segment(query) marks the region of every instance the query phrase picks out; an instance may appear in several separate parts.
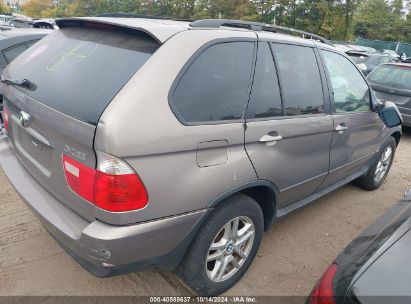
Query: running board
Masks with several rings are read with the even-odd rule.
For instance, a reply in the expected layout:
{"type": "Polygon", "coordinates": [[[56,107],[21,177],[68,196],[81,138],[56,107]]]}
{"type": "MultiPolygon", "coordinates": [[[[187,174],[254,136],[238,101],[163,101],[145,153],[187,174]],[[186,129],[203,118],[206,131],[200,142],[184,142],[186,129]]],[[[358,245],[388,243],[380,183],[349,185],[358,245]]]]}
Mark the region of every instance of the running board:
{"type": "Polygon", "coordinates": [[[292,204],[277,210],[277,218],[280,218],[291,213],[296,210],[303,207],[316,200],[338,189],[360,177],[367,173],[369,169],[367,166],[336,183],[324,189],[309,196],[304,199],[292,204]]]}

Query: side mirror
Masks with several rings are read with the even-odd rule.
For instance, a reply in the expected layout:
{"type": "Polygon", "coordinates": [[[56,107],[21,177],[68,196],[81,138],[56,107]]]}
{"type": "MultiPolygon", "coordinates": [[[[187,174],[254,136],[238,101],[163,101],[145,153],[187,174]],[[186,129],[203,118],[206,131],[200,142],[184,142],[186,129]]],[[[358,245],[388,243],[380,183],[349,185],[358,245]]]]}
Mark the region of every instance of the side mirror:
{"type": "Polygon", "coordinates": [[[403,120],[401,115],[398,109],[394,103],[392,102],[383,102],[382,105],[383,105],[378,111],[379,116],[388,128],[393,128],[402,125],[403,120]]]}
{"type": "Polygon", "coordinates": [[[372,89],[371,91],[371,104],[372,110],[378,113],[384,106],[384,103],[379,100],[375,94],[375,93],[372,89]]]}

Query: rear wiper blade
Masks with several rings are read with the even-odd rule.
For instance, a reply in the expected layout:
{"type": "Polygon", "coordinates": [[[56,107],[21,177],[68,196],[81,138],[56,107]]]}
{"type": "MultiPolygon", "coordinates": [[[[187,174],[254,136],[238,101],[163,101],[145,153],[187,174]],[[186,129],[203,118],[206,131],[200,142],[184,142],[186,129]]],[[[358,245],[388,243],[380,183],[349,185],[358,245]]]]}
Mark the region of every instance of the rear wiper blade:
{"type": "Polygon", "coordinates": [[[30,81],[26,79],[20,80],[16,80],[4,78],[3,79],[2,77],[1,82],[6,84],[9,85],[13,85],[22,87],[30,90],[34,90],[36,89],[36,85],[30,81]]]}

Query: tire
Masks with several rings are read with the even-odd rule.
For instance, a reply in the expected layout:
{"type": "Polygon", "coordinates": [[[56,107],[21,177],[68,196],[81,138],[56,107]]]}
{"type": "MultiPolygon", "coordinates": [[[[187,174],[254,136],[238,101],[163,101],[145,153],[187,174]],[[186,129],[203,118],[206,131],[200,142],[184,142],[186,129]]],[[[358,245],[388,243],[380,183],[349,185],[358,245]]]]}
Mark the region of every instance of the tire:
{"type": "Polygon", "coordinates": [[[233,286],[245,273],[255,258],[261,242],[263,230],[263,224],[264,220],[262,210],[256,201],[243,194],[236,194],[223,202],[215,209],[202,226],[196,236],[188,252],[183,261],[177,270],[177,275],[196,293],[202,296],[215,296],[223,293],[233,286]],[[231,238],[229,231],[233,231],[236,221],[238,219],[238,231],[235,238],[231,238]],[[221,271],[222,267],[228,260],[228,263],[225,271],[221,271]],[[212,245],[216,248],[221,246],[220,250],[210,250],[212,245]],[[251,236],[240,246],[240,241],[246,239],[246,236],[251,236]],[[207,257],[212,260],[206,262],[207,257]],[[238,254],[241,250],[242,255],[238,254]]]}
{"type": "Polygon", "coordinates": [[[378,189],[382,185],[386,178],[391,168],[394,158],[397,146],[395,140],[392,136],[389,141],[382,147],[378,156],[378,157],[373,165],[366,175],[356,180],[356,184],[365,189],[371,191],[378,189]],[[387,150],[391,152],[389,160],[385,159],[387,150]],[[382,170],[383,167],[384,172],[377,170],[382,170]],[[381,175],[377,173],[383,174],[381,175]]]}

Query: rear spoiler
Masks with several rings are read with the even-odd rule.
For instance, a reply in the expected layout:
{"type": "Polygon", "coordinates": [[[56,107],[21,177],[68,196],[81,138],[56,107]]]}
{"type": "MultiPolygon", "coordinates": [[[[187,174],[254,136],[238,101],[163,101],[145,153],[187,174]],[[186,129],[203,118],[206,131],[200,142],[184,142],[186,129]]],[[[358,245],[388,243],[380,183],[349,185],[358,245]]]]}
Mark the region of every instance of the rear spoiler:
{"type": "Polygon", "coordinates": [[[115,30],[132,34],[134,34],[137,32],[143,33],[156,41],[160,44],[163,43],[159,39],[148,31],[142,28],[134,28],[122,26],[107,22],[102,22],[76,19],[56,19],[56,23],[60,29],[71,27],[83,27],[103,29],[111,30],[115,30]]]}
{"type": "Polygon", "coordinates": [[[162,44],[171,37],[177,33],[186,30],[186,28],[178,24],[169,26],[156,22],[156,20],[145,19],[123,18],[90,17],[77,17],[73,18],[64,18],[56,19],[56,23],[60,29],[71,27],[85,27],[115,30],[130,33],[130,34],[143,33],[160,44],[162,44]]]}

